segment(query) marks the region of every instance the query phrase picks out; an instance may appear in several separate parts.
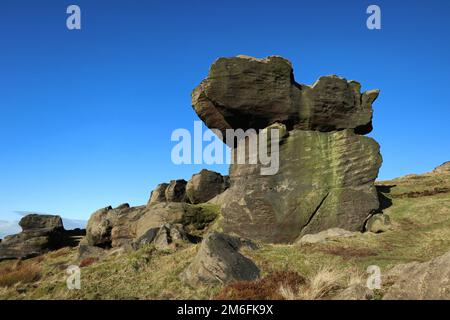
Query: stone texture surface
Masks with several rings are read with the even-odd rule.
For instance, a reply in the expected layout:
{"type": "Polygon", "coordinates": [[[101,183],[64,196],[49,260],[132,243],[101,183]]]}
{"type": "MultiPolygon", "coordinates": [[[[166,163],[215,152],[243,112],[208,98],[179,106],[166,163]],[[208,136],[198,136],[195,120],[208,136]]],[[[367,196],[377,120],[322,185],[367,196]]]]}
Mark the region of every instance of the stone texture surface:
{"type": "Polygon", "coordinates": [[[293,130],[289,132],[289,136],[281,143],[279,153],[279,172],[274,175],[264,176],[260,174],[260,165],[232,165],[230,169],[231,185],[222,199],[223,228],[224,232],[235,232],[241,236],[271,242],[292,242],[302,235],[337,227],[351,231],[362,231],[366,220],[372,212],[380,207],[374,183],[381,161],[378,144],[372,139],[354,134],[350,129],[329,133],[314,131],[293,130]]]}
{"type": "Polygon", "coordinates": [[[374,296],[373,290],[372,290],[361,284],[354,284],[345,289],[336,295],[333,299],[334,300],[371,300],[375,297],[374,296]]]}
{"type": "Polygon", "coordinates": [[[224,133],[225,129],[240,128],[245,130],[249,128],[262,129],[276,122],[286,124],[290,130],[294,126],[299,129],[309,130],[330,131],[349,128],[354,129],[359,133],[365,134],[372,130],[372,110],[371,105],[378,95],[378,89],[360,93],[361,85],[355,81],[349,81],[336,76],[324,76],[311,86],[301,85],[295,82],[291,63],[282,57],[274,56],[263,59],[259,59],[243,56],[228,58],[221,58],[214,62],[210,69],[208,76],[192,93],[192,103],[196,112],[209,128],[219,129],[224,133]]]}
{"type": "Polygon", "coordinates": [[[251,242],[243,241],[236,237],[217,232],[210,232],[204,239],[196,256],[193,261],[188,267],[180,276],[183,281],[195,287],[201,284],[216,283],[228,283],[233,281],[254,280],[259,277],[259,269],[252,261],[241,254],[238,250],[244,245],[254,248],[251,242]]]}
{"type": "Polygon", "coordinates": [[[171,180],[169,184],[165,190],[165,197],[166,201],[171,202],[186,202],[187,199],[186,194],[186,186],[187,182],[185,180],[181,179],[179,180],[171,180]]]}
{"type": "Polygon", "coordinates": [[[190,203],[197,204],[206,202],[210,200],[225,191],[229,186],[229,177],[224,177],[220,174],[209,170],[204,169],[198,173],[193,175],[186,185],[186,193],[190,203]]]}
{"type": "Polygon", "coordinates": [[[411,263],[398,265],[388,272],[382,282],[393,283],[387,290],[383,296],[384,300],[450,300],[450,251],[448,253],[424,263],[413,262],[411,263]]]}
{"type": "Polygon", "coordinates": [[[325,243],[336,238],[349,237],[353,236],[357,233],[351,232],[343,229],[337,228],[332,228],[315,234],[308,234],[301,237],[296,243],[300,244],[309,243],[325,243]]]}
{"type": "MultiPolygon", "coordinates": [[[[268,242],[293,242],[300,236],[336,227],[352,231],[362,231],[366,220],[380,207],[374,183],[382,161],[378,144],[373,139],[360,135],[370,132],[372,128],[372,103],[378,95],[378,89],[361,93],[359,83],[334,76],[321,77],[313,86],[300,85],[294,81],[291,63],[280,57],[269,57],[265,59],[238,56],[233,58],[220,58],[212,65],[208,76],[192,93],[193,108],[210,129],[262,129],[275,126],[282,131],[278,155],[280,163],[276,175],[261,176],[261,164],[233,164],[230,168],[230,188],[216,200],[221,204],[223,232],[233,232],[241,236],[268,242]]],[[[276,151],[272,151],[272,157],[276,156],[276,151]]]]}
{"type": "Polygon", "coordinates": [[[22,228],[22,232],[18,234],[6,237],[0,244],[0,260],[24,258],[28,258],[40,255],[49,251],[55,250],[67,246],[76,246],[79,241],[78,237],[84,236],[84,230],[80,230],[66,231],[63,226],[61,216],[51,215],[31,214],[22,218],[19,224],[22,228]]]}

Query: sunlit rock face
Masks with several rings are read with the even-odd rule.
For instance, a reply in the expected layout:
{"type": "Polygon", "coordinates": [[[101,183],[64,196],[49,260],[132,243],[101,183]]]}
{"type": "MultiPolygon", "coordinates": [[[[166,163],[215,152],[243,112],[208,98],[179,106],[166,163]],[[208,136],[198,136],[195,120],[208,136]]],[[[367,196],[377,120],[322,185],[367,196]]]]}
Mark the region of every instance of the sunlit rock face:
{"type": "Polygon", "coordinates": [[[360,83],[335,76],[324,76],[311,86],[295,83],[291,62],[281,57],[259,59],[243,56],[230,58],[220,58],[211,67],[208,77],[192,92],[193,108],[209,128],[221,130],[225,138],[225,129],[248,129],[281,128],[279,150],[273,150],[271,156],[278,156],[279,168],[274,175],[261,175],[261,164],[233,164],[230,168],[230,187],[221,198],[222,227],[224,231],[268,242],[283,243],[293,242],[302,235],[337,227],[353,231],[362,231],[365,221],[380,207],[374,185],[382,160],[377,142],[362,135],[372,131],[372,104],[380,91],[372,90],[360,93],[360,83]]]}

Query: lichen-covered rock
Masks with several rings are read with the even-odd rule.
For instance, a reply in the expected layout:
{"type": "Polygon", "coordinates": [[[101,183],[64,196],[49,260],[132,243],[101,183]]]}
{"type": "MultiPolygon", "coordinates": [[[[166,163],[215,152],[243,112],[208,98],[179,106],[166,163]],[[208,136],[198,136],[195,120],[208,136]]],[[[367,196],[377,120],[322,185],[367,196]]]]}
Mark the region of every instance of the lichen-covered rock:
{"type": "Polygon", "coordinates": [[[169,184],[165,190],[165,197],[166,201],[171,202],[186,202],[187,198],[186,193],[186,186],[187,182],[185,180],[181,179],[179,180],[171,180],[169,184]]]}
{"type": "Polygon", "coordinates": [[[231,186],[223,197],[221,210],[223,217],[222,225],[224,232],[234,232],[242,236],[269,242],[293,242],[300,236],[311,233],[315,233],[332,228],[340,228],[351,231],[362,231],[366,220],[371,213],[379,207],[378,197],[374,184],[382,160],[379,151],[379,146],[373,139],[354,134],[350,129],[329,133],[314,131],[292,130],[281,144],[279,151],[279,169],[277,174],[264,176],[260,174],[261,165],[233,164],[230,169],[231,186]]]}
{"type": "Polygon", "coordinates": [[[382,214],[378,213],[380,214],[375,214],[372,216],[367,220],[365,230],[374,233],[380,233],[388,231],[391,227],[390,217],[386,214],[382,214]]]}
{"type": "Polygon", "coordinates": [[[78,244],[78,237],[84,235],[84,230],[65,231],[65,230],[60,216],[52,215],[31,214],[22,218],[19,224],[22,228],[22,232],[6,237],[0,244],[0,261],[8,259],[30,258],[40,255],[49,251],[56,250],[66,246],[74,246],[78,244]]]}
{"type": "Polygon", "coordinates": [[[147,206],[149,206],[155,203],[161,202],[165,202],[166,201],[166,197],[165,194],[166,190],[169,185],[168,183],[162,183],[158,185],[152,192],[148,203],[147,206]]]}
{"type": "Polygon", "coordinates": [[[229,186],[229,182],[227,178],[218,173],[208,170],[204,169],[198,173],[193,175],[186,185],[186,193],[190,203],[195,204],[207,202],[219,194],[225,191],[229,186]]]}
{"type": "Polygon", "coordinates": [[[259,277],[259,269],[252,261],[240,253],[239,249],[244,245],[254,248],[249,242],[243,241],[239,238],[216,232],[210,232],[204,239],[196,256],[193,261],[188,267],[180,276],[181,279],[192,286],[197,286],[201,284],[222,283],[228,283],[233,281],[254,280],[259,277]]]}
{"type": "Polygon", "coordinates": [[[372,131],[372,104],[378,95],[378,89],[361,93],[359,83],[334,76],[321,77],[313,86],[300,85],[294,81],[291,63],[280,57],[270,57],[262,59],[239,56],[232,58],[220,58],[212,65],[208,76],[192,93],[193,108],[209,128],[221,130],[225,138],[225,129],[267,129],[275,127],[281,130],[279,151],[272,150],[272,158],[279,157],[279,169],[274,175],[261,175],[261,164],[248,164],[249,156],[247,152],[246,164],[232,164],[230,168],[230,188],[214,201],[221,204],[222,221],[221,226],[224,232],[234,232],[241,236],[269,242],[293,242],[300,236],[336,227],[352,231],[363,231],[365,220],[380,207],[374,183],[382,161],[378,144],[372,139],[360,135],[372,131]]]}

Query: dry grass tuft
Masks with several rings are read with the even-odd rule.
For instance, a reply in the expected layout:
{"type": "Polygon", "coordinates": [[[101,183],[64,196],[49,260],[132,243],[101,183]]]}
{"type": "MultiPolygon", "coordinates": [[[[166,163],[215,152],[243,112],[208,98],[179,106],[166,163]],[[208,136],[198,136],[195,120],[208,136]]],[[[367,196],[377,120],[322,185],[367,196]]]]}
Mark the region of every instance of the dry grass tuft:
{"type": "Polygon", "coordinates": [[[341,271],[328,268],[321,268],[303,285],[296,290],[282,286],[280,287],[279,292],[284,299],[289,300],[310,300],[327,299],[332,297],[341,290],[351,285],[364,283],[364,274],[353,271],[341,271]]]}
{"type": "Polygon", "coordinates": [[[221,300],[280,300],[284,299],[283,295],[279,292],[280,286],[294,292],[298,290],[301,285],[305,283],[306,279],[296,272],[290,271],[278,271],[268,274],[267,276],[255,281],[242,281],[229,284],[222,289],[215,298],[221,300]]]}
{"type": "Polygon", "coordinates": [[[36,262],[31,262],[25,263],[19,260],[10,265],[5,265],[0,268],[0,287],[11,287],[19,283],[23,284],[30,283],[38,281],[41,277],[41,269],[36,262]]]}
{"type": "Polygon", "coordinates": [[[88,257],[84,259],[80,262],[79,267],[81,268],[86,267],[95,263],[99,261],[100,260],[96,257],[88,257]]]}

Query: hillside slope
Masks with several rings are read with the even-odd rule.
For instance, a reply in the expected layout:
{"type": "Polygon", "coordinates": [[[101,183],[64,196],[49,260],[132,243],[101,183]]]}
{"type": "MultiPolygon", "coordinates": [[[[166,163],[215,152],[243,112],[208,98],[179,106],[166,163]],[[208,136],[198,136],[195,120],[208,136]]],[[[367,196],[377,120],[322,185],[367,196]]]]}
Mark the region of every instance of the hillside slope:
{"type": "MultiPolygon", "coordinates": [[[[113,251],[101,260],[81,261],[81,290],[68,290],[66,286],[66,268],[77,263],[77,248],[64,248],[33,259],[21,261],[4,261],[0,263],[0,299],[211,299],[216,297],[227,298],[331,298],[347,286],[356,278],[363,282],[367,278],[366,267],[373,265],[379,266],[383,275],[398,264],[415,261],[424,262],[450,251],[450,164],[446,163],[432,172],[419,175],[410,175],[387,181],[379,181],[377,185],[384,212],[391,217],[391,230],[381,233],[357,233],[350,237],[336,238],[322,243],[282,245],[259,244],[259,250],[244,250],[245,255],[251,258],[261,270],[263,281],[225,287],[215,285],[192,288],[180,281],[179,274],[187,267],[194,257],[199,245],[180,242],[171,249],[160,251],[150,245],[131,253],[119,250],[113,251]],[[292,279],[304,279],[312,286],[322,281],[323,292],[308,295],[295,293],[285,288],[289,283],[271,283],[275,288],[270,295],[264,286],[279,273],[296,274],[292,279]]],[[[381,290],[376,290],[373,299],[381,298],[390,284],[384,281],[381,290]]]]}

